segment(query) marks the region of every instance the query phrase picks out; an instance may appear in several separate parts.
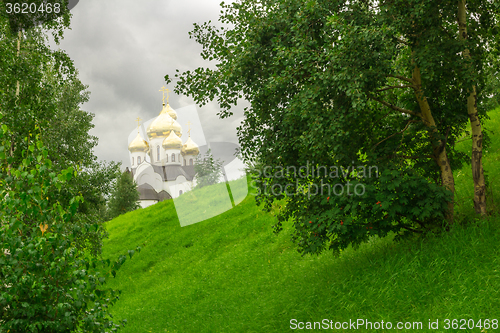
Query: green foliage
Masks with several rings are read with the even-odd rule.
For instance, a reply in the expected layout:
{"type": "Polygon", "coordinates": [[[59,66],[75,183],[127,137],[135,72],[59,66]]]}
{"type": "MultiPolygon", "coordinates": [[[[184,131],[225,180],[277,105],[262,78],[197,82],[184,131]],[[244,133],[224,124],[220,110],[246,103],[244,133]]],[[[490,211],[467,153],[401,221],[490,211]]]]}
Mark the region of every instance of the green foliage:
{"type": "MultiPolygon", "coordinates": [[[[7,0],[9,1],[0,0],[0,17],[3,19],[8,19],[11,32],[16,33],[21,30],[27,30],[42,24],[47,28],[61,28],[61,21],[67,28],[71,15],[68,6],[68,0],[53,0],[49,2],[41,0],[34,0],[28,3],[17,0],[7,0]],[[24,4],[29,4],[27,9],[24,4]]],[[[60,30],[58,32],[63,33],[60,30]]]]}
{"type": "Polygon", "coordinates": [[[500,50],[496,49],[489,54],[488,60],[492,65],[486,69],[487,76],[486,77],[486,84],[484,89],[483,94],[488,97],[484,102],[483,100],[484,105],[483,108],[489,110],[497,108],[500,106],[500,50]]]}
{"type": "Polygon", "coordinates": [[[123,172],[117,180],[114,187],[111,197],[108,203],[108,210],[107,208],[108,219],[114,218],[120,215],[136,209],[140,208],[139,202],[139,193],[137,189],[137,186],[133,180],[132,174],[128,169],[123,172]]]}
{"type": "MultiPolygon", "coordinates": [[[[11,31],[18,29],[11,26],[12,21],[4,14],[4,2],[0,1],[2,12],[0,18],[0,113],[3,114],[2,123],[8,125],[10,130],[8,137],[10,144],[8,152],[12,157],[11,166],[16,167],[23,161],[22,152],[28,149],[27,142],[23,139],[31,135],[30,130],[37,126],[42,130],[40,136],[47,150],[54,172],[59,172],[70,167],[80,172],[65,184],[58,199],[62,205],[69,205],[69,198],[79,195],[85,199],[79,206],[75,223],[82,225],[91,221],[104,222],[103,208],[111,190],[112,181],[119,175],[120,164],[112,162],[107,164],[98,162],[93,150],[97,143],[97,138],[88,133],[94,126],[92,122],[94,114],[80,109],[81,104],[87,102],[89,98],[88,87],[82,84],[72,61],[64,51],[51,49],[49,43],[50,31],[57,41],[62,38],[62,31],[69,26],[70,12],[65,12],[63,16],[56,20],[40,22],[41,27],[26,29],[20,35],[11,31]]],[[[94,256],[100,253],[101,240],[105,235],[105,230],[100,227],[83,235],[77,242],[79,248],[88,248],[94,256]]]]}
{"type": "Polygon", "coordinates": [[[61,203],[58,199],[67,182],[78,174],[72,167],[57,172],[53,172],[53,163],[47,158],[48,152],[41,141],[39,133],[25,139],[28,149],[22,152],[23,159],[20,165],[12,167],[13,158],[7,153],[10,146],[8,126],[2,125],[0,132],[0,226],[1,230],[0,237],[0,319],[2,328],[6,332],[105,332],[122,327],[113,322],[109,313],[109,307],[118,300],[118,292],[105,287],[106,279],[110,274],[114,276],[127,257],[121,255],[116,261],[91,259],[88,253],[77,246],[78,239],[84,234],[95,232],[100,226],[96,223],[75,223],[79,205],[84,199],[80,196],[70,197],[68,206],[61,203]],[[97,269],[102,266],[106,269],[97,269]]]}
{"type": "MultiPolygon", "coordinates": [[[[397,321],[422,321],[425,326],[430,318],[439,319],[441,327],[445,318],[483,319],[500,317],[499,279],[500,259],[500,221],[499,216],[475,223],[466,227],[456,226],[449,232],[436,237],[418,237],[394,243],[391,236],[383,239],[373,236],[356,250],[350,247],[336,257],[326,252],[316,256],[300,256],[289,236],[293,228],[291,224],[284,224],[284,232],[275,235],[270,231],[275,220],[274,215],[283,205],[277,202],[269,214],[256,205],[253,192],[239,205],[211,219],[185,227],[180,227],[173,200],[169,200],[122,215],[106,224],[110,235],[103,246],[103,257],[111,258],[136,244],[143,244],[141,255],[123,266],[118,277],[110,281],[111,287],[123,290],[120,300],[112,310],[114,317],[127,317],[128,323],[123,331],[128,333],[159,332],[183,333],[224,332],[290,332],[290,319],[301,321],[320,321],[324,319],[343,322],[358,318],[373,321],[391,321],[394,328],[397,321]]],[[[211,206],[211,186],[185,193],[197,196],[199,205],[211,206]]],[[[493,168],[500,153],[484,158],[493,168]]],[[[495,191],[500,194],[498,186],[500,178],[495,177],[495,191]]],[[[457,181],[465,185],[469,180],[458,176],[457,181]]],[[[472,200],[467,197],[467,204],[472,209],[472,200]]],[[[360,328],[358,332],[374,332],[360,328]]],[[[471,170],[464,167],[461,172],[471,170]]]]}
{"type": "MultiPolygon", "coordinates": [[[[391,230],[405,236],[410,232],[421,233],[439,229],[453,193],[443,188],[443,172],[437,162],[439,153],[446,149],[451,168],[455,169],[468,162],[467,156],[453,147],[468,124],[466,101],[468,88],[475,84],[480,92],[485,89],[488,46],[496,45],[498,32],[497,7],[489,1],[468,1],[469,38],[462,42],[458,36],[456,1],[381,1],[377,4],[364,1],[289,0],[243,1],[222,5],[221,29],[208,23],[195,26],[190,36],[203,46],[202,58],[218,62],[216,68],[200,68],[180,74],[176,92],[191,95],[200,106],[216,98],[222,109],[220,117],[231,116],[230,108],[243,98],[250,102],[238,134],[244,160],[258,163],[262,168],[255,178],[260,189],[257,202],[264,202],[269,210],[276,201],[284,200],[285,205],[278,217],[277,232],[286,221],[294,224],[293,237],[302,253],[318,253],[328,247],[335,251],[367,240],[371,234],[384,235],[391,230]],[[303,176],[282,174],[281,169],[307,167],[354,167],[356,171],[338,175],[303,176]],[[334,195],[322,193],[311,195],[308,189],[339,185],[345,186],[349,183],[366,188],[362,196],[334,195]],[[417,98],[421,92],[427,99],[436,126],[428,126],[417,98]],[[358,167],[376,167],[380,177],[363,177],[358,167]],[[422,85],[418,87],[413,75],[416,66],[421,71],[422,85]],[[467,47],[471,53],[471,60],[464,59],[462,52],[467,47]],[[285,188],[293,186],[293,194],[284,193],[285,188]],[[385,205],[381,210],[376,201],[385,205]]],[[[486,109],[480,108],[479,117],[485,119],[486,109]]],[[[478,104],[486,98],[480,93],[478,104]]]]}
{"type": "MultiPolygon", "coordinates": [[[[489,214],[494,214],[500,210],[500,191],[497,190],[497,185],[500,184],[500,168],[498,168],[498,161],[500,161],[500,107],[489,112],[490,119],[483,123],[484,131],[490,132],[491,146],[483,152],[484,168],[488,181],[487,189],[488,211],[489,214]]],[[[469,167],[458,170],[456,176],[457,182],[455,199],[458,204],[458,218],[465,223],[469,223],[475,219],[475,210],[469,204],[473,202],[474,194],[474,189],[468,186],[472,178],[472,171],[469,167]]],[[[471,156],[470,147],[472,141],[468,133],[457,145],[457,149],[471,156]]]]}
{"type": "Polygon", "coordinates": [[[219,182],[219,180],[223,173],[222,168],[222,163],[219,159],[215,160],[212,154],[210,148],[203,157],[201,155],[197,155],[194,168],[196,175],[196,182],[197,180],[196,188],[201,188],[205,186],[215,184],[219,182]]]}

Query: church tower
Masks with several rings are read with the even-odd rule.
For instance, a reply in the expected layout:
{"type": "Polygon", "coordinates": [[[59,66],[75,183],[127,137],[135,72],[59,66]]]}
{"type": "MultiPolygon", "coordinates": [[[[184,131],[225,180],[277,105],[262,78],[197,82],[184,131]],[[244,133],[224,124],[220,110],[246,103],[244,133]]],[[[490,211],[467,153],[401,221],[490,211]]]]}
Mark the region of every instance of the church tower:
{"type": "Polygon", "coordinates": [[[167,138],[164,139],[162,145],[163,149],[165,149],[166,156],[165,165],[181,165],[181,158],[180,154],[182,145],[182,141],[176,133],[172,130],[167,138]]]}
{"type": "Polygon", "coordinates": [[[131,164],[132,168],[135,168],[145,161],[146,155],[149,151],[149,146],[148,142],[144,140],[141,136],[139,131],[140,127],[139,128],[139,123],[141,119],[138,116],[137,121],[138,123],[137,134],[134,140],[130,144],[128,148],[131,154],[131,164]]]}
{"type": "Polygon", "coordinates": [[[132,173],[140,194],[140,203],[143,208],[160,201],[177,197],[190,190],[196,185],[196,175],[194,165],[195,158],[199,153],[199,148],[190,137],[190,127],[188,131],[189,137],[183,145],[182,138],[182,128],[177,119],[177,112],[168,104],[168,89],[162,86],[163,98],[163,107],[160,113],[149,125],[146,130],[147,137],[145,141],[140,133],[139,128],[136,137],[129,145],[129,150],[131,154],[132,173]]]}
{"type": "MultiPolygon", "coordinates": [[[[168,103],[168,94],[169,90],[162,87],[161,91],[163,91],[163,108],[159,115],[147,128],[147,133],[150,144],[150,157],[152,165],[167,165],[172,163],[172,152],[167,155],[167,151],[162,147],[165,140],[169,137],[172,131],[179,139],[182,135],[182,129],[180,125],[176,120],[177,116],[176,112],[172,109],[168,103]],[[165,104],[165,92],[167,92],[167,104],[165,104]]],[[[174,156],[174,162],[181,156],[174,156]]],[[[181,152],[179,151],[177,155],[181,152]]]]}
{"type": "MultiPolygon", "coordinates": [[[[194,165],[194,162],[196,157],[199,153],[199,148],[197,144],[191,139],[190,134],[191,129],[189,127],[188,131],[188,135],[189,135],[188,139],[184,145],[182,146],[181,153],[182,154],[184,163],[183,164],[184,166],[189,165],[194,165]]],[[[188,122],[188,126],[192,125],[190,124],[192,123],[188,122]]]]}

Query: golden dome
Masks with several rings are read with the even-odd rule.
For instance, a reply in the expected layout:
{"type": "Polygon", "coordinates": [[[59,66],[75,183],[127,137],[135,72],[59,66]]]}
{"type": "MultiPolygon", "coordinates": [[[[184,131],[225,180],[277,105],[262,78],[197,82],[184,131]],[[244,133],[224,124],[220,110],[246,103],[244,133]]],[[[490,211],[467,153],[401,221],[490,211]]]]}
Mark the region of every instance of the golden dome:
{"type": "Polygon", "coordinates": [[[182,129],[179,123],[169,115],[169,109],[164,105],[162,110],[157,118],[149,125],[147,129],[147,133],[148,137],[152,138],[157,137],[167,137],[173,130],[179,138],[182,134],[182,129]]]}
{"type": "Polygon", "coordinates": [[[182,146],[182,140],[176,135],[174,131],[171,131],[168,137],[164,139],[162,145],[164,149],[174,148],[175,149],[180,149],[182,146]]]}
{"type": "Polygon", "coordinates": [[[165,108],[167,113],[175,120],[177,119],[177,114],[175,110],[171,108],[169,104],[167,103],[166,107],[163,108],[165,108]]]}
{"type": "Polygon", "coordinates": [[[128,148],[130,152],[147,152],[149,149],[149,145],[146,141],[142,139],[139,132],[138,132],[136,137],[135,138],[130,144],[128,148]]]}
{"type": "Polygon", "coordinates": [[[185,144],[182,147],[181,153],[184,155],[195,155],[199,154],[199,149],[198,145],[191,140],[191,137],[189,137],[185,144]]]}

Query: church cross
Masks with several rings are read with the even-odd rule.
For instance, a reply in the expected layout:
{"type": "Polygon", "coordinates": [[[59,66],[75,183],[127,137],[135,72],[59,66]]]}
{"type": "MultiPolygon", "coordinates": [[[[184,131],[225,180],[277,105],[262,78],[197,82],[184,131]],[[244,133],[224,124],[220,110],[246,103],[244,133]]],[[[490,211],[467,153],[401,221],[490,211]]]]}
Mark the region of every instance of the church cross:
{"type": "Polygon", "coordinates": [[[171,92],[167,87],[166,89],[163,85],[162,88],[158,91],[162,91],[163,93],[163,104],[165,104],[165,92],[167,93],[166,100],[167,98],[167,103],[168,105],[169,97],[169,92],[171,92]]]}
{"type": "Polygon", "coordinates": [[[192,123],[191,123],[189,120],[187,124],[188,126],[188,135],[190,136],[191,127],[190,127],[192,123]]]}
{"type": "Polygon", "coordinates": [[[137,117],[136,120],[138,124],[138,127],[140,127],[140,121],[143,120],[139,117],[137,117]]]}

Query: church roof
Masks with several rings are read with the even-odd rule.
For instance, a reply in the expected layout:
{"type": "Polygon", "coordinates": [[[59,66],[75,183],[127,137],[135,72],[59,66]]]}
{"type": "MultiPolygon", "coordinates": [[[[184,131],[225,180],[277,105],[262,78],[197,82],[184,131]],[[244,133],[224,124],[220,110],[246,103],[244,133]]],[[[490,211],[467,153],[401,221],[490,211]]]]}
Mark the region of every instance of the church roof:
{"type": "MultiPolygon", "coordinates": [[[[195,176],[194,170],[194,166],[167,165],[165,166],[151,165],[155,173],[159,174],[163,181],[175,181],[179,176],[183,176],[189,181],[193,180],[194,174],[195,176]]],[[[136,168],[131,169],[135,176],[136,168]]]]}
{"type": "Polygon", "coordinates": [[[130,152],[147,152],[147,151],[149,148],[149,144],[144,140],[142,138],[139,132],[138,132],[135,138],[130,144],[128,148],[130,152]]]}
{"type": "MultiPolygon", "coordinates": [[[[183,176],[189,181],[193,180],[195,173],[193,165],[179,166],[181,165],[169,165],[165,166],[149,165],[153,168],[154,172],[160,175],[163,181],[175,181],[178,176],[183,176]]],[[[137,168],[132,168],[131,170],[133,175],[135,176],[137,168]]]]}
{"type": "Polygon", "coordinates": [[[142,184],[136,189],[138,190],[140,194],[139,198],[141,199],[139,200],[155,200],[159,201],[159,196],[158,194],[152,186],[148,184],[142,184]]]}
{"type": "Polygon", "coordinates": [[[163,140],[162,147],[165,149],[180,149],[182,146],[182,140],[176,135],[174,131],[171,131],[168,137],[163,140]]]}
{"type": "Polygon", "coordinates": [[[167,102],[167,104],[165,108],[167,113],[175,120],[177,120],[177,114],[175,110],[171,108],[171,107],[167,102]]]}
{"type": "Polygon", "coordinates": [[[188,174],[190,178],[187,179],[191,180],[194,178],[195,174],[195,172],[194,165],[185,165],[187,166],[182,166],[183,170],[188,174]]]}
{"type": "Polygon", "coordinates": [[[158,193],[159,201],[162,201],[167,200],[172,198],[170,194],[164,190],[163,190],[158,193]]]}
{"type": "Polygon", "coordinates": [[[156,191],[151,185],[147,184],[143,184],[138,187],[138,190],[140,194],[140,200],[153,200],[162,201],[167,200],[172,198],[170,194],[167,191],[163,190],[158,193],[156,191]]]}
{"type": "Polygon", "coordinates": [[[192,140],[190,136],[186,142],[182,147],[181,153],[184,155],[197,155],[199,152],[199,148],[197,144],[192,140]]]}
{"type": "Polygon", "coordinates": [[[147,130],[147,134],[149,138],[160,137],[167,137],[173,130],[179,138],[182,134],[182,129],[180,125],[169,113],[169,108],[173,111],[169,105],[165,106],[163,103],[163,109],[155,120],[148,126],[147,130]]]}
{"type": "Polygon", "coordinates": [[[176,180],[178,176],[183,176],[188,180],[192,180],[192,176],[191,178],[184,170],[181,166],[177,165],[166,165],[168,166],[163,166],[164,175],[164,179],[168,181],[172,180],[176,180]]]}

